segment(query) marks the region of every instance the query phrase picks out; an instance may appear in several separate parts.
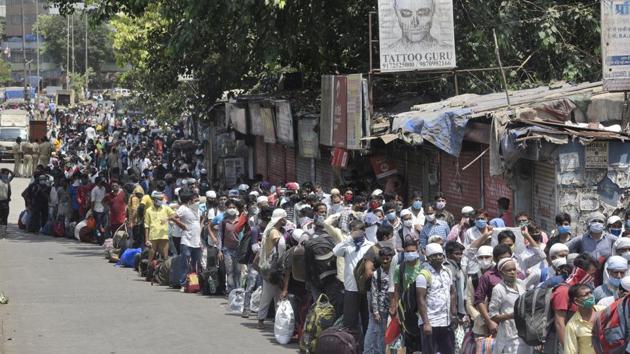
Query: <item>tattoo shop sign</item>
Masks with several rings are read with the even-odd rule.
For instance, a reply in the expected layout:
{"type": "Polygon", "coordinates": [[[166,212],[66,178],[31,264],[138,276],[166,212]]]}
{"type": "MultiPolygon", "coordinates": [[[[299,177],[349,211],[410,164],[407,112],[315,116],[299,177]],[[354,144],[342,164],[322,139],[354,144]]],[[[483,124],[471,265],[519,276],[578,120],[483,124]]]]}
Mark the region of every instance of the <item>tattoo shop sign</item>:
{"type": "Polygon", "coordinates": [[[380,60],[380,71],[385,72],[444,69],[456,67],[454,31],[453,8],[452,0],[378,0],[380,60]]]}

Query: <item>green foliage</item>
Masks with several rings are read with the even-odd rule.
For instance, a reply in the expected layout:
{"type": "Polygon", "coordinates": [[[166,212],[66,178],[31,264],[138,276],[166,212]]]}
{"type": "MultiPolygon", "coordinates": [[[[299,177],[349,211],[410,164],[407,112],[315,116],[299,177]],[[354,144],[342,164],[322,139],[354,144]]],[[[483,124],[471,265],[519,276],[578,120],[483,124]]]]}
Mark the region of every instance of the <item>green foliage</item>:
{"type": "Polygon", "coordinates": [[[11,81],[11,67],[9,63],[5,61],[0,59],[0,84],[5,84],[11,81]]]}
{"type": "MultiPolygon", "coordinates": [[[[128,84],[145,92],[145,101],[164,117],[185,109],[200,117],[205,116],[216,99],[229,89],[258,87],[263,91],[270,86],[261,84],[286,72],[301,71],[304,75],[306,85],[318,90],[321,74],[364,72],[369,71],[368,44],[368,14],[376,9],[377,1],[353,0],[318,1],[310,0],[177,0],[99,0],[95,16],[101,20],[111,18],[114,29],[113,42],[118,62],[131,64],[133,69],[121,78],[128,84]],[[178,75],[193,73],[195,82],[178,83],[178,75]]],[[[496,29],[503,66],[520,66],[519,70],[508,70],[508,85],[513,89],[543,84],[553,80],[586,81],[598,80],[601,76],[599,20],[599,2],[583,2],[571,0],[454,0],[454,9],[458,67],[464,69],[497,66],[492,29],[496,29]]],[[[385,97],[393,92],[409,92],[432,99],[439,99],[455,94],[451,75],[432,74],[390,74],[375,76],[375,98],[385,97]]],[[[462,72],[458,78],[460,92],[483,92],[502,90],[499,71],[469,73],[462,72]]],[[[65,9],[70,9],[75,0],[56,0],[65,9]]],[[[378,51],[375,47],[374,65],[378,67],[378,51]]],[[[373,37],[379,36],[375,22],[373,37]]]]}

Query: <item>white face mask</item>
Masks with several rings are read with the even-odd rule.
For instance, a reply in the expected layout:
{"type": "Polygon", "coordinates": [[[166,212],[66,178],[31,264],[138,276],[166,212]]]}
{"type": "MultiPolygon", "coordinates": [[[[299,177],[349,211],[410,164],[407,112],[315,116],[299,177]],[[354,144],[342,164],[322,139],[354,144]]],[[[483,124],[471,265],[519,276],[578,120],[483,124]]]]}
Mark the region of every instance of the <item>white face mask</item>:
{"type": "Polygon", "coordinates": [[[435,221],[435,214],[428,214],[427,216],[426,214],[426,219],[428,222],[432,222],[435,221]]]}
{"type": "Polygon", "coordinates": [[[488,269],[488,268],[492,267],[493,263],[494,262],[490,259],[478,259],[478,263],[481,269],[484,270],[488,269]]]}
{"type": "Polygon", "coordinates": [[[413,221],[411,220],[404,220],[403,223],[405,227],[410,228],[413,226],[413,221]]]}
{"type": "Polygon", "coordinates": [[[553,267],[556,268],[558,268],[563,265],[567,264],[567,262],[566,257],[559,257],[551,261],[553,267]]]}
{"type": "Polygon", "coordinates": [[[380,246],[384,247],[388,247],[393,249],[394,247],[394,240],[393,238],[388,240],[378,242],[380,246]]]}

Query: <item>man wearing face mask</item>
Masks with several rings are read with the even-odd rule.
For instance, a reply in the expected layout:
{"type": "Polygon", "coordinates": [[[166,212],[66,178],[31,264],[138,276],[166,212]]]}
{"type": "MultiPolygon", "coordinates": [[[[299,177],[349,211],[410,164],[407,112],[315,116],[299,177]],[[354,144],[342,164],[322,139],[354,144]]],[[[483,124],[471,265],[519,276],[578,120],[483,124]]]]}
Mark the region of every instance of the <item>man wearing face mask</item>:
{"type": "Polygon", "coordinates": [[[434,198],[435,202],[436,217],[440,220],[445,221],[450,228],[453,224],[454,226],[455,220],[453,214],[449,212],[446,208],[447,201],[444,193],[438,192],[434,198]]]}
{"type": "Polygon", "coordinates": [[[462,217],[459,223],[453,226],[450,231],[448,236],[447,241],[457,241],[463,245],[465,238],[465,233],[470,227],[474,226],[474,209],[469,206],[464,206],[461,211],[462,217]]]}
{"type": "Polygon", "coordinates": [[[458,321],[458,325],[463,325],[467,328],[468,319],[466,315],[465,300],[465,294],[466,276],[461,266],[461,262],[463,255],[464,248],[462,244],[455,242],[447,242],[444,248],[446,255],[446,261],[445,266],[450,271],[456,290],[456,298],[458,321]]]}
{"type": "Polygon", "coordinates": [[[11,191],[11,186],[10,184],[14,176],[14,173],[8,169],[2,168],[0,171],[0,239],[7,237],[7,224],[8,216],[10,211],[11,191]]]}
{"type": "Polygon", "coordinates": [[[604,226],[605,216],[599,212],[594,212],[588,220],[589,229],[586,234],[571,239],[567,244],[571,253],[587,253],[596,259],[605,258],[611,255],[612,251],[612,247],[617,238],[617,237],[606,232],[604,226]]]}
{"type": "Polygon", "coordinates": [[[239,235],[244,225],[241,221],[239,209],[240,203],[233,201],[229,201],[226,205],[227,208],[224,214],[223,220],[219,229],[219,237],[221,245],[221,254],[218,256],[224,260],[227,274],[227,292],[240,287],[240,266],[238,262],[238,253],[239,235]]]}
{"type": "Polygon", "coordinates": [[[125,193],[121,190],[120,185],[117,181],[111,181],[111,192],[107,194],[104,200],[103,199],[104,204],[108,206],[109,210],[109,231],[112,236],[117,229],[126,222],[126,212],[125,193]]]}
{"type": "MultiPolygon", "coordinates": [[[[474,295],[475,291],[478,286],[480,277],[489,269],[493,266],[493,248],[487,245],[483,245],[476,249],[475,256],[477,268],[477,271],[473,272],[468,272],[466,282],[466,302],[465,300],[466,311],[469,317],[473,322],[473,333],[477,336],[487,336],[488,332],[483,318],[478,310],[474,305],[474,295]]],[[[468,248],[465,252],[469,252],[468,248]]]]}
{"type": "Polygon", "coordinates": [[[609,217],[607,221],[607,229],[609,233],[617,237],[621,236],[623,230],[623,226],[621,218],[618,216],[614,215],[610,217],[609,217]]]}
{"type": "Polygon", "coordinates": [[[331,192],[329,206],[330,213],[331,215],[336,214],[342,211],[344,207],[343,202],[343,200],[339,190],[337,189],[332,189],[331,192]]]}
{"type": "MultiPolygon", "coordinates": [[[[398,304],[402,294],[411,286],[415,286],[415,281],[422,269],[417,241],[412,238],[406,238],[403,244],[404,252],[398,255],[397,265],[394,269],[393,277],[390,283],[390,303],[389,314],[392,320],[396,320],[398,304]]],[[[409,323],[405,320],[405,324],[410,329],[414,329],[413,333],[404,332],[404,341],[407,352],[421,351],[419,328],[415,327],[417,323],[409,323]]],[[[409,312],[405,312],[405,318],[413,319],[417,317],[417,313],[409,312]]]]}
{"type": "Polygon", "coordinates": [[[413,194],[413,198],[411,202],[411,206],[408,209],[411,213],[414,225],[418,225],[422,226],[425,222],[425,219],[423,207],[422,196],[421,192],[415,191],[413,194]]]}
{"type": "MultiPolygon", "coordinates": [[[[422,227],[418,224],[414,224],[414,220],[411,212],[407,209],[401,211],[400,215],[400,219],[402,223],[402,227],[399,230],[399,234],[404,235],[410,235],[414,238],[420,240],[420,234],[418,230],[422,227]]],[[[403,238],[399,238],[400,242],[400,246],[402,246],[402,242],[403,238]]]]}
{"type": "Polygon", "coordinates": [[[542,272],[541,270],[534,272],[527,277],[526,284],[527,289],[530,289],[536,286],[543,288],[552,288],[566,280],[572,270],[572,266],[568,264],[567,257],[569,253],[569,250],[567,246],[561,243],[557,243],[550,248],[548,262],[550,265],[547,271],[548,272],[547,279],[543,279],[542,272]]]}
{"type": "Polygon", "coordinates": [[[569,302],[573,304],[577,307],[577,311],[568,322],[565,329],[564,354],[594,353],[592,342],[592,329],[596,316],[597,312],[604,309],[595,305],[595,300],[590,288],[583,284],[578,284],[573,286],[569,290],[569,302]]]}
{"type": "Polygon", "coordinates": [[[333,249],[334,256],[343,257],[344,261],[344,297],[343,316],[344,327],[351,329],[357,329],[360,315],[363,334],[367,331],[368,322],[369,318],[368,315],[367,296],[359,294],[354,274],[354,270],[358,263],[374,244],[365,238],[365,224],[360,220],[353,220],[350,225],[351,229],[350,236],[346,238],[343,242],[337,244],[333,249]]]}
{"type": "Polygon", "coordinates": [[[597,287],[593,292],[596,303],[605,297],[612,296],[617,293],[621,279],[626,276],[628,269],[628,261],[623,257],[614,255],[614,256],[609,257],[605,264],[604,270],[605,276],[605,283],[597,287]]]}
{"type": "Polygon", "coordinates": [[[188,273],[201,273],[201,255],[202,251],[201,244],[201,228],[199,212],[199,198],[197,194],[187,189],[184,189],[179,192],[180,205],[176,213],[179,219],[185,226],[181,231],[180,258],[182,264],[180,269],[186,269],[187,271],[182,273],[179,282],[182,293],[186,282],[186,277],[188,273]]]}
{"type": "Polygon", "coordinates": [[[144,221],[145,231],[145,245],[150,248],[149,255],[149,264],[154,258],[156,252],[159,252],[163,260],[168,259],[168,250],[169,246],[168,235],[169,221],[171,221],[183,229],[187,228],[184,224],[180,222],[175,212],[169,207],[164,204],[163,197],[163,192],[155,191],[151,193],[152,202],[152,206],[145,211],[144,221]]]}
{"type": "Polygon", "coordinates": [[[552,231],[552,235],[546,244],[545,252],[548,253],[550,248],[556,243],[560,243],[564,244],[568,242],[571,238],[571,216],[567,213],[562,212],[556,215],[555,219],[556,229],[552,231]]]}
{"type": "Polygon", "coordinates": [[[418,324],[422,329],[421,333],[422,353],[439,353],[450,354],[454,353],[454,332],[450,324],[457,321],[456,289],[451,273],[443,266],[444,258],[443,249],[439,244],[431,243],[426,246],[426,255],[428,262],[425,271],[420,272],[415,281],[419,318],[418,324]]]}
{"type": "Polygon", "coordinates": [[[437,217],[437,211],[431,206],[427,206],[425,210],[425,215],[426,219],[425,223],[420,233],[420,245],[421,249],[425,248],[427,244],[429,236],[437,235],[441,236],[445,242],[451,229],[450,228],[446,221],[442,220],[437,217]]]}

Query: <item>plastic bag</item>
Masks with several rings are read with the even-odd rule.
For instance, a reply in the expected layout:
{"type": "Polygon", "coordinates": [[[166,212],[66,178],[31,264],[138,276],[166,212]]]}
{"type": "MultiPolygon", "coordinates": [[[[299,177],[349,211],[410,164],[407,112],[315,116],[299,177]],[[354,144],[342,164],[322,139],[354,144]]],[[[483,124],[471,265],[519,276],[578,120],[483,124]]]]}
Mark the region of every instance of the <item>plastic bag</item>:
{"type": "Polygon", "coordinates": [[[287,300],[281,300],[276,311],[275,321],[274,328],[274,335],[278,343],[283,344],[288,344],[293,336],[295,324],[295,318],[293,310],[291,303],[287,300]]]}
{"type": "Polygon", "coordinates": [[[262,286],[260,286],[252,293],[250,301],[250,311],[253,312],[258,312],[260,307],[260,302],[262,294],[262,286]]]}
{"type": "Polygon", "coordinates": [[[245,290],[242,288],[232,290],[229,294],[228,299],[227,309],[228,313],[233,314],[241,314],[243,310],[244,306],[244,296],[245,290]]]}

